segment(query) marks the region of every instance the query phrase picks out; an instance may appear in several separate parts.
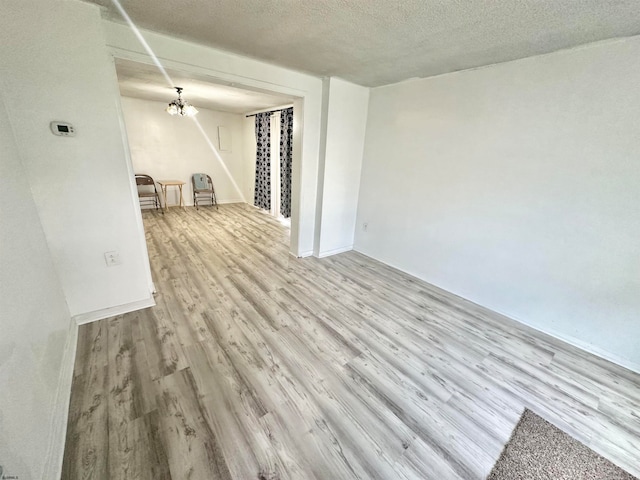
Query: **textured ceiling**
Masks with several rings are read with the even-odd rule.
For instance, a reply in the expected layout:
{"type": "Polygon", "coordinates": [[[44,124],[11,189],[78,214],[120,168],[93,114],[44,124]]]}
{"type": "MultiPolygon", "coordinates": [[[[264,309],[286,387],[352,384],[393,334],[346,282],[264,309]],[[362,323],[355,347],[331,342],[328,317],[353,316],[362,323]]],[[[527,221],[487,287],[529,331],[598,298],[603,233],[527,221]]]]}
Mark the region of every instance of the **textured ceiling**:
{"type": "MultiPolygon", "coordinates": [[[[137,0],[120,0],[123,6],[137,26],[223,49],[320,76],[336,76],[366,86],[379,86],[416,77],[424,77],[536,55],[608,38],[640,34],[640,6],[638,0],[302,0],[137,0]]],[[[110,0],[87,0],[105,6],[107,19],[122,20],[110,0]]]]}
{"type": "MultiPolygon", "coordinates": [[[[175,86],[184,88],[182,97],[198,108],[203,108],[220,111],[240,114],[258,110],[263,110],[292,103],[292,98],[243,89],[230,86],[213,83],[207,78],[172,70],[165,70],[175,86]]],[[[143,64],[126,60],[116,59],[116,69],[121,95],[137,98],[168,103],[177,97],[176,91],[168,83],[166,79],[156,66],[143,64]]]]}

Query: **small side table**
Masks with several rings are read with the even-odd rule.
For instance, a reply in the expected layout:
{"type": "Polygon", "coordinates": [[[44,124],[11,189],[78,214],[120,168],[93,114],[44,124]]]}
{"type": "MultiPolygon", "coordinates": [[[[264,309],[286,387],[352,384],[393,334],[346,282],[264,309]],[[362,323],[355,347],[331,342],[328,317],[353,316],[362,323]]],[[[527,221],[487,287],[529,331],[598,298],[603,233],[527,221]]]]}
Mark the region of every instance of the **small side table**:
{"type": "Polygon", "coordinates": [[[168,208],[167,201],[167,187],[178,187],[179,191],[179,206],[184,208],[184,201],[183,197],[182,188],[187,182],[176,180],[159,180],[157,183],[159,184],[163,193],[164,201],[164,206],[165,212],[168,208]]]}

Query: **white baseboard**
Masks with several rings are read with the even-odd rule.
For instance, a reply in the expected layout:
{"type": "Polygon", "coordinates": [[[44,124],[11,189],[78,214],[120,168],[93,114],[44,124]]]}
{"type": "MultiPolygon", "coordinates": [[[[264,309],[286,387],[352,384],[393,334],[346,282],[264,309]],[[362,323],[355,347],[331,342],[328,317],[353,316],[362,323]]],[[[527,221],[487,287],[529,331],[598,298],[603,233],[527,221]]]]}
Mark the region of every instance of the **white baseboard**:
{"type": "Polygon", "coordinates": [[[42,479],[57,479],[61,478],[67,426],[71,391],[76,353],[78,332],[78,324],[71,318],[69,330],[62,359],[61,366],[55,400],[52,410],[51,423],[50,429],[51,437],[42,479]]]}
{"type": "Polygon", "coordinates": [[[157,305],[156,304],[152,294],[150,297],[146,299],[140,300],[126,304],[120,305],[99,310],[76,315],[73,318],[76,323],[80,325],[122,314],[150,307],[157,305]]]}
{"type": "MultiPolygon", "coordinates": [[[[217,204],[220,205],[227,204],[231,204],[246,203],[243,199],[217,199],[217,204]]],[[[185,206],[190,207],[195,207],[194,203],[191,201],[192,202],[187,202],[186,201],[185,206]]],[[[200,203],[200,207],[206,207],[211,206],[209,203],[200,203]]],[[[175,205],[170,205],[171,208],[175,205]]]]}
{"type": "MultiPolygon", "coordinates": [[[[218,205],[229,204],[247,203],[242,199],[227,199],[223,200],[217,200],[218,205]]],[[[143,211],[152,211],[156,210],[155,206],[148,206],[147,205],[139,207],[143,211]]],[[[169,204],[168,207],[169,210],[176,209],[180,208],[178,204],[169,204]]],[[[183,207],[195,207],[192,201],[188,202],[186,200],[183,207]]],[[[201,202],[200,207],[205,207],[212,206],[208,203],[204,204],[201,202]]]]}
{"type": "Polygon", "coordinates": [[[356,251],[375,260],[390,266],[398,270],[413,276],[442,290],[465,299],[509,319],[533,329],[544,334],[548,335],[602,359],[613,363],[636,373],[640,373],[640,364],[622,357],[589,343],[566,334],[547,328],[543,328],[527,321],[515,317],[508,313],[500,311],[490,307],[446,289],[397,266],[385,259],[377,258],[369,253],[355,249],[356,251]]]}
{"type": "Polygon", "coordinates": [[[640,374],[640,365],[634,362],[607,351],[577,338],[549,329],[544,329],[525,321],[504,315],[512,319],[517,322],[527,326],[535,330],[548,335],[589,353],[639,374],[640,374]]]}
{"type": "Polygon", "coordinates": [[[348,246],[335,249],[329,250],[323,252],[319,252],[318,257],[318,258],[322,258],[353,250],[353,245],[348,246]]]}
{"type": "Polygon", "coordinates": [[[43,475],[43,479],[57,479],[61,478],[67,427],[69,408],[77,344],[79,325],[140,309],[154,306],[155,302],[152,295],[149,298],[127,304],[78,315],[71,318],[69,330],[62,359],[57,389],[52,413],[50,430],[51,434],[51,439],[48,449],[43,475]]]}
{"type": "Polygon", "coordinates": [[[313,255],[313,250],[308,251],[302,252],[297,255],[291,253],[292,255],[297,257],[298,258],[302,258],[309,257],[313,255]]]}

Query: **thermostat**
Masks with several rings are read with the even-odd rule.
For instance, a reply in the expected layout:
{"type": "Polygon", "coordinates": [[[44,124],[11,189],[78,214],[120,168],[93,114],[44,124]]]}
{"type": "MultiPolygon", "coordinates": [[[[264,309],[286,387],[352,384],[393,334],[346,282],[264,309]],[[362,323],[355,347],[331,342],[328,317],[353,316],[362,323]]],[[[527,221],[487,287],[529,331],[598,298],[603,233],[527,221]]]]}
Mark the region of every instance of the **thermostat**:
{"type": "Polygon", "coordinates": [[[53,121],[50,123],[50,127],[54,135],[63,136],[75,136],[75,129],[71,124],[63,122],[57,121],[53,121]]]}

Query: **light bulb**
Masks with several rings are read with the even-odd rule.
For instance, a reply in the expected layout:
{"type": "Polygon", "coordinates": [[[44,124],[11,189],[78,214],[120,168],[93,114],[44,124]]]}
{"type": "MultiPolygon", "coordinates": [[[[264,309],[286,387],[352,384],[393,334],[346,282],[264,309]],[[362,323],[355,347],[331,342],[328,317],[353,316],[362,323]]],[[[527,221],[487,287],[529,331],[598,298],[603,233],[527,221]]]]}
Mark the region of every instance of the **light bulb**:
{"type": "Polygon", "coordinates": [[[166,110],[170,115],[174,115],[178,114],[178,110],[177,106],[173,103],[172,103],[170,104],[169,104],[166,110]]]}
{"type": "Polygon", "coordinates": [[[189,104],[188,104],[184,107],[183,111],[183,115],[190,116],[195,116],[198,112],[198,110],[193,106],[189,104]]]}

